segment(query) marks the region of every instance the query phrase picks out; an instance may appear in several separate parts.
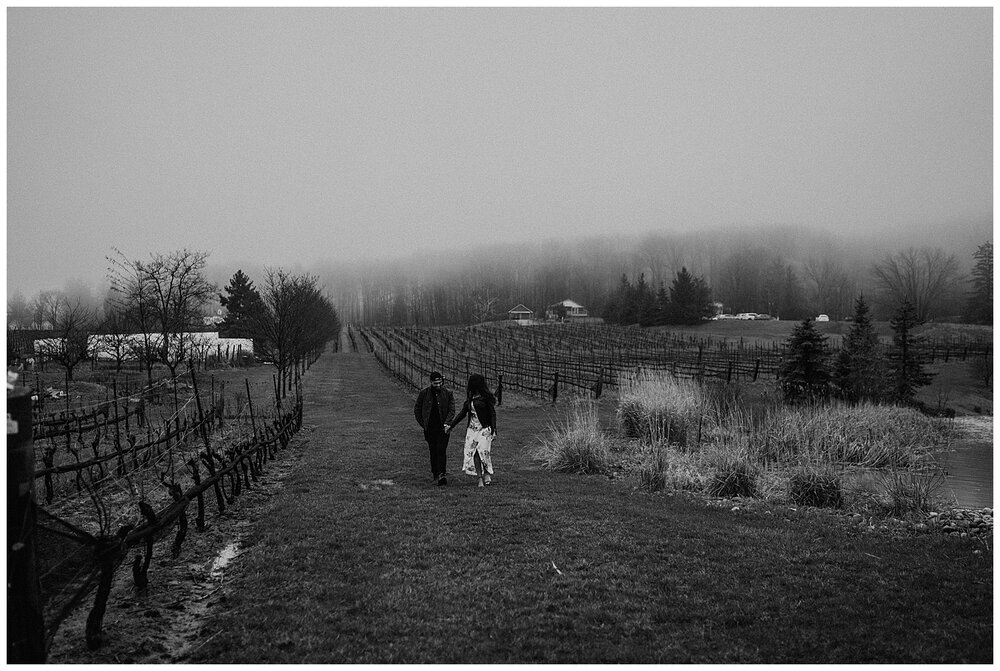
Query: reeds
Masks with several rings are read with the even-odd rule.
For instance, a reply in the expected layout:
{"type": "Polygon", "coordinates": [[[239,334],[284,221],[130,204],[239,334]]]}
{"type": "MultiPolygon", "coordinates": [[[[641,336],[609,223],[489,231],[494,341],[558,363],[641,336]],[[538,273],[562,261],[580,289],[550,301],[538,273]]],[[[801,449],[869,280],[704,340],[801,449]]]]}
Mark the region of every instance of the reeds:
{"type": "Polygon", "coordinates": [[[711,470],[706,490],[711,496],[728,497],[753,497],[757,492],[757,480],[760,469],[745,452],[738,451],[717,451],[709,461],[711,465],[711,470]]]}
{"type": "Polygon", "coordinates": [[[648,445],[660,445],[671,444],[690,447],[699,443],[705,403],[703,392],[694,381],[679,379],[663,371],[639,371],[630,375],[624,375],[619,378],[619,398],[616,416],[619,428],[626,437],[636,438],[648,445]]]}
{"type": "Polygon", "coordinates": [[[662,445],[653,445],[642,448],[637,474],[639,488],[649,491],[657,491],[661,490],[698,492],[704,491],[707,480],[703,463],[703,455],[682,451],[674,446],[662,445]]]}
{"type": "Polygon", "coordinates": [[[875,468],[888,467],[908,468],[924,463],[933,449],[947,446],[949,433],[936,421],[908,408],[867,404],[851,405],[831,403],[812,406],[777,406],[771,409],[762,420],[749,418],[737,410],[724,419],[725,431],[717,431],[719,441],[737,444],[760,461],[787,463],[852,464],[875,468]]]}
{"type": "Polygon", "coordinates": [[[911,513],[924,513],[933,510],[937,502],[944,497],[940,496],[945,484],[943,473],[936,470],[930,473],[924,473],[891,469],[882,473],[880,478],[885,498],[885,512],[890,515],[901,517],[911,513]]]}
{"type": "Polygon", "coordinates": [[[951,436],[946,424],[908,408],[867,404],[850,405],[836,402],[806,406],[787,406],[774,397],[730,385],[703,386],[695,381],[678,379],[663,371],[645,371],[621,378],[616,420],[620,433],[639,441],[638,487],[648,490],[696,490],[719,496],[747,496],[780,497],[802,505],[841,507],[845,504],[844,484],[835,467],[853,465],[876,469],[894,468],[883,489],[889,510],[924,510],[933,500],[933,477],[903,475],[905,470],[929,464],[932,452],[947,446],[951,436]]]}
{"type": "Polygon", "coordinates": [[[611,455],[610,440],[599,425],[596,406],[593,402],[581,400],[572,402],[571,411],[562,423],[554,423],[549,427],[548,434],[536,449],[533,459],[547,469],[562,472],[579,473],[604,473],[611,464],[611,455]]]}
{"type": "Polygon", "coordinates": [[[828,467],[805,466],[793,471],[789,478],[789,499],[796,504],[818,507],[826,507],[841,508],[844,503],[843,489],[841,479],[838,474],[828,467]]]}

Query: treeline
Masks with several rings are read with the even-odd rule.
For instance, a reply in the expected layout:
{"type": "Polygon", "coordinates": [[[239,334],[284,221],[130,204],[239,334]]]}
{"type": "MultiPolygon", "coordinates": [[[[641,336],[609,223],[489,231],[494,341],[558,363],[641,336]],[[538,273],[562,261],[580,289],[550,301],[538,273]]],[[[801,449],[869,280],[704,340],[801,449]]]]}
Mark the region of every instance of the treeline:
{"type": "Polygon", "coordinates": [[[318,271],[327,285],[335,288],[332,297],[345,321],[377,325],[431,325],[466,324],[505,318],[507,310],[521,303],[542,317],[546,307],[568,298],[584,305],[590,314],[621,323],[649,323],[649,309],[659,310],[659,323],[680,319],[669,307],[672,285],[682,271],[703,283],[712,302],[719,302],[727,313],[761,312],[783,319],[801,319],[823,313],[838,321],[851,315],[855,296],[870,296],[874,318],[888,319],[902,299],[910,300],[921,319],[991,323],[992,287],[992,242],[988,242],[953,253],[939,247],[878,248],[869,241],[852,241],[806,229],[778,227],[769,229],[650,235],[630,238],[614,237],[548,241],[537,245],[509,245],[478,248],[465,255],[351,263],[318,271]],[[626,282],[635,294],[636,311],[621,305],[626,282]]]}
{"type": "Polygon", "coordinates": [[[862,295],[856,299],[851,328],[837,352],[830,351],[826,337],[816,330],[810,318],[796,326],[786,345],[786,352],[778,372],[779,381],[785,400],[792,403],[819,402],[832,398],[854,403],[920,405],[915,399],[917,390],[931,382],[932,376],[924,367],[928,362],[921,348],[922,341],[913,331],[924,322],[918,316],[916,307],[906,300],[898,306],[890,321],[893,332],[892,345],[887,348],[880,343],[870,316],[870,308],[862,295]]]}
{"type": "Polygon", "coordinates": [[[317,277],[308,275],[294,275],[280,269],[266,271],[262,290],[257,289],[250,278],[239,269],[232,277],[221,296],[221,303],[228,312],[220,326],[220,336],[253,339],[256,355],[270,361],[278,369],[280,385],[286,382],[286,377],[307,359],[321,351],[331,340],[335,342],[339,335],[341,324],[337,311],[319,287],[317,277]]]}
{"type": "Polygon", "coordinates": [[[119,371],[125,361],[140,362],[151,384],[154,365],[165,365],[175,378],[179,366],[192,360],[200,346],[196,333],[205,331],[211,306],[220,303],[230,311],[222,325],[217,328],[224,337],[252,338],[255,354],[275,364],[282,382],[310,355],[338,336],[341,322],[332,301],[321,291],[317,276],[292,274],[280,269],[266,270],[262,291],[258,291],[247,276],[238,270],[224,296],[205,274],[209,252],[184,249],[167,253],[151,253],[148,259],[130,258],[117,249],[108,258],[107,280],[110,288],[100,305],[66,292],[43,291],[31,303],[15,295],[7,307],[8,329],[37,329],[45,333],[33,352],[10,350],[19,339],[8,337],[9,361],[38,356],[64,365],[68,382],[79,364],[96,357],[97,342],[119,371]]]}

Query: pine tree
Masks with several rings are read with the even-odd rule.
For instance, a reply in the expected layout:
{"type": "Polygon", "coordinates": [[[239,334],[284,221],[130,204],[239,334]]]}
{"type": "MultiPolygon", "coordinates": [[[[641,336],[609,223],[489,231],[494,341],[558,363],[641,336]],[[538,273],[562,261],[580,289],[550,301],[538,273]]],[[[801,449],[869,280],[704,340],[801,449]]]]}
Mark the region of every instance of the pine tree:
{"type": "Polygon", "coordinates": [[[230,337],[254,338],[253,318],[260,310],[262,306],[261,296],[254,287],[252,281],[244,274],[242,270],[238,270],[224,289],[228,296],[220,294],[221,305],[227,309],[227,316],[220,326],[220,331],[230,337]]]}
{"type": "Polygon", "coordinates": [[[634,290],[631,313],[628,323],[638,323],[642,325],[649,325],[655,313],[655,297],[645,279],[644,273],[641,273],[634,290]]]}
{"type": "Polygon", "coordinates": [[[793,332],[786,344],[786,352],[779,369],[779,378],[785,400],[792,403],[801,402],[813,402],[826,398],[829,394],[831,376],[829,367],[826,337],[815,330],[812,319],[808,318],[794,328],[793,332]]]}
{"type": "Polygon", "coordinates": [[[710,316],[712,312],[711,305],[711,292],[703,278],[692,275],[686,268],[682,267],[675,277],[670,290],[670,323],[677,324],[697,324],[701,322],[702,318],[710,316]]]}
{"type": "Polygon", "coordinates": [[[834,378],[840,397],[851,402],[878,402],[883,399],[886,389],[886,361],[869,314],[869,308],[863,297],[859,296],[855,303],[855,312],[851,329],[844,340],[835,365],[834,378]]]}
{"type": "Polygon", "coordinates": [[[993,274],[992,243],[987,242],[978,247],[974,255],[976,262],[973,268],[971,281],[972,289],[968,297],[964,316],[966,322],[977,324],[993,324],[992,278],[993,274]]]}
{"type": "Polygon", "coordinates": [[[608,302],[604,311],[604,317],[606,322],[616,324],[626,323],[627,313],[633,290],[630,282],[627,276],[623,273],[620,278],[619,284],[616,290],[608,302]]]}
{"type": "Polygon", "coordinates": [[[894,346],[889,355],[889,378],[894,401],[909,404],[913,402],[917,388],[927,385],[933,376],[924,371],[924,363],[917,347],[921,340],[911,332],[923,322],[918,319],[916,309],[909,301],[903,301],[890,323],[894,332],[893,341],[894,346]]]}
{"type": "Polygon", "coordinates": [[[655,297],[655,316],[653,320],[653,324],[658,325],[663,325],[669,323],[669,314],[670,304],[669,295],[662,281],[657,290],[655,297]]]}

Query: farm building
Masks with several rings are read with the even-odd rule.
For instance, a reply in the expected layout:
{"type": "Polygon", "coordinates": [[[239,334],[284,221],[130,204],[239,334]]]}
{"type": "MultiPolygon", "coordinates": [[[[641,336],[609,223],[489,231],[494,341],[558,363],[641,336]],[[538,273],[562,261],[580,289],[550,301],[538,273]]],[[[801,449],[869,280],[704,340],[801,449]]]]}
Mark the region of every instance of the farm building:
{"type": "Polygon", "coordinates": [[[551,305],[546,308],[546,319],[550,320],[569,319],[582,319],[588,317],[588,310],[583,306],[569,299],[566,299],[562,301],[551,305]]]}
{"type": "MultiPolygon", "coordinates": [[[[191,351],[203,355],[223,357],[231,359],[238,355],[253,355],[253,340],[246,338],[221,338],[217,332],[191,332],[193,333],[172,334],[171,337],[185,338],[191,351]]],[[[129,334],[120,336],[106,335],[93,335],[88,338],[88,348],[94,353],[98,360],[110,360],[114,358],[116,344],[120,343],[126,352],[142,351],[145,336],[141,334],[129,334]]],[[[162,334],[149,334],[150,347],[158,348],[162,340],[162,334]]],[[[36,341],[35,346],[37,351],[43,351],[47,343],[43,341],[36,341]]]]}
{"type": "Polygon", "coordinates": [[[519,304],[507,312],[509,320],[520,321],[527,321],[533,319],[534,312],[522,304],[519,304]]]}

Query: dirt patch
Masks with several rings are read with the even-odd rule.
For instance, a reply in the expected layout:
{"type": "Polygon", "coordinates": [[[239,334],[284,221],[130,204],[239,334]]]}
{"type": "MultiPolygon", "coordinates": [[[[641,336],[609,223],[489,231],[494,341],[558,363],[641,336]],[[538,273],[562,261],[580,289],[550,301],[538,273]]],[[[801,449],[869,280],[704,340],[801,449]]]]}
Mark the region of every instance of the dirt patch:
{"type": "Polygon", "coordinates": [[[259,481],[246,491],[221,515],[211,513],[211,500],[206,511],[206,529],[197,532],[192,518],[179,559],[169,558],[169,541],[157,542],[149,572],[149,584],[144,591],[137,590],[126,566],[117,571],[102,629],[106,643],[96,651],[88,650],[84,635],[86,620],[95,597],[92,592],[61,626],[54,637],[48,655],[48,663],[129,663],[156,664],[184,662],[218,633],[205,627],[205,623],[213,611],[226,607],[225,587],[227,571],[238,557],[243,531],[263,514],[301,460],[303,448],[308,445],[311,427],[305,426],[276,460],[268,463],[259,481]]]}

